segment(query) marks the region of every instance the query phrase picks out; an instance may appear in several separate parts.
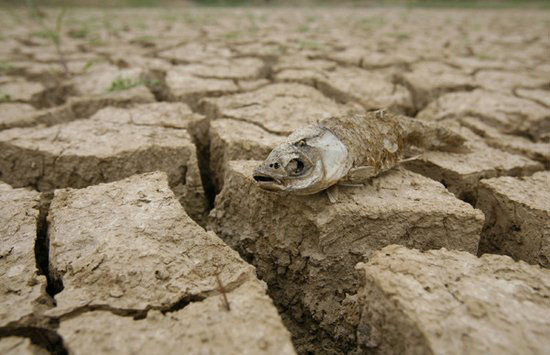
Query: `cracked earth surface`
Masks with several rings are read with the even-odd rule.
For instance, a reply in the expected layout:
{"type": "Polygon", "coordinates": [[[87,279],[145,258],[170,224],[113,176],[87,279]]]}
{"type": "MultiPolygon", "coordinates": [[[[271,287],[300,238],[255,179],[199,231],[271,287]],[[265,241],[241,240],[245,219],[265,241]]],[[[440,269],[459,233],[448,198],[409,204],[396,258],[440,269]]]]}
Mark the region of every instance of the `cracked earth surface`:
{"type": "MultiPolygon", "coordinates": [[[[243,354],[412,354],[546,353],[550,347],[550,196],[550,14],[544,10],[297,9],[192,9],[69,10],[61,34],[61,47],[69,73],[64,73],[57,51],[24,10],[2,11],[0,17],[0,352],[10,354],[134,354],[138,353],[243,354]],[[466,137],[467,153],[431,152],[375,178],[366,186],[341,188],[337,204],[330,204],[325,194],[298,196],[270,193],[256,187],[250,173],[255,166],[294,129],[351,110],[371,110],[381,108],[443,125],[466,137]]],[[[56,11],[47,10],[45,22],[55,22],[56,11]]]]}

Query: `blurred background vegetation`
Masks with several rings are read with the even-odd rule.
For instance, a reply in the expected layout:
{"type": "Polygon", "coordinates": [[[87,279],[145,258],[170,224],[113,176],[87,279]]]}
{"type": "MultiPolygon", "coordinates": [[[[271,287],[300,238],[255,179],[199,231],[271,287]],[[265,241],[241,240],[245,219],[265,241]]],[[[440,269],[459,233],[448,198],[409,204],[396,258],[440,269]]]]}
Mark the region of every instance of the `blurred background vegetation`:
{"type": "MultiPolygon", "coordinates": [[[[35,0],[36,5],[41,6],[65,6],[122,7],[187,6],[299,6],[394,6],[417,7],[486,8],[506,8],[523,7],[550,8],[550,0],[35,0]]],[[[20,0],[0,0],[0,6],[4,5],[15,6],[24,6],[26,1],[20,0]]]]}

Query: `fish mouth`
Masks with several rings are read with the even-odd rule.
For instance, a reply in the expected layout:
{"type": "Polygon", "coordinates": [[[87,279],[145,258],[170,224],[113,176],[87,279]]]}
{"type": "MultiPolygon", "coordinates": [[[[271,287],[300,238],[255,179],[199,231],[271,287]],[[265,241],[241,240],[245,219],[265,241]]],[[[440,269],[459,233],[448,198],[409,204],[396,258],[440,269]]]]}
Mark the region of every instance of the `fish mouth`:
{"type": "Polygon", "coordinates": [[[260,170],[256,170],[252,176],[255,181],[257,185],[263,189],[271,191],[278,191],[284,189],[284,185],[280,179],[269,174],[265,173],[260,170]]]}
{"type": "Polygon", "coordinates": [[[253,179],[258,183],[272,182],[276,182],[276,179],[270,176],[258,174],[254,174],[253,179]]]}

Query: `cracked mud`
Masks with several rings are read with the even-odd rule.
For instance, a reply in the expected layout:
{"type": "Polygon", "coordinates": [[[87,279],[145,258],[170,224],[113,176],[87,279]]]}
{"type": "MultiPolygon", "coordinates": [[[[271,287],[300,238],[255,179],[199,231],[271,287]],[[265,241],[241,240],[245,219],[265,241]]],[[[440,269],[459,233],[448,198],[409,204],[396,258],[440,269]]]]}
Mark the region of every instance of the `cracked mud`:
{"type": "MultiPolygon", "coordinates": [[[[517,353],[544,354],[550,346],[550,83],[548,10],[319,9],[171,9],[72,10],[61,34],[61,48],[69,74],[65,73],[57,51],[24,10],[0,12],[0,322],[0,354],[68,354],[146,354],[151,353],[298,354],[458,354],[517,353]],[[336,205],[323,194],[296,196],[259,190],[251,176],[253,168],[292,131],[330,116],[383,108],[421,120],[437,122],[466,138],[467,152],[424,152],[420,157],[376,177],[361,187],[341,187],[336,205]]],[[[54,21],[55,10],[47,9],[44,21],[54,21]]]]}

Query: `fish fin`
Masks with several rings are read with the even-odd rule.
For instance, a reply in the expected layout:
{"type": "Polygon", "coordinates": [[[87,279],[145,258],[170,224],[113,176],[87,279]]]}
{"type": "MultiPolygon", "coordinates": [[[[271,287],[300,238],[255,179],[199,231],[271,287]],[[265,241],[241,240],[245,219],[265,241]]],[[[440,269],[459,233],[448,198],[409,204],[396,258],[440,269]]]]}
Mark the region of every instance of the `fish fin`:
{"type": "Polygon", "coordinates": [[[400,164],[406,162],[407,162],[419,159],[422,155],[423,154],[419,154],[417,155],[403,159],[402,159],[397,163],[400,164]]]}
{"type": "Polygon", "coordinates": [[[326,190],[330,203],[334,204],[338,202],[338,198],[339,192],[338,187],[337,185],[333,185],[326,190]]]}
{"type": "Polygon", "coordinates": [[[364,182],[377,175],[375,167],[369,166],[361,166],[359,167],[351,168],[348,173],[344,180],[344,183],[359,183],[364,182]]]}

